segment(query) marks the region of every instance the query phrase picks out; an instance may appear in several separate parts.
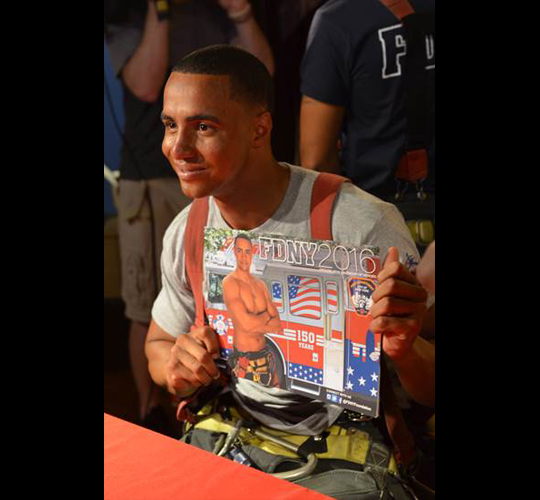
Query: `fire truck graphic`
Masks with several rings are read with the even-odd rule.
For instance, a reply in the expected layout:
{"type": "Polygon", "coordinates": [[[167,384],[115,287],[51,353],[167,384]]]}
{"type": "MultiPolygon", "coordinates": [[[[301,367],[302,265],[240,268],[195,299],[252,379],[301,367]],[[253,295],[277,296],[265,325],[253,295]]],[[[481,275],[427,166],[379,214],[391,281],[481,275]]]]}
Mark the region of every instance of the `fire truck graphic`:
{"type": "MultiPolygon", "coordinates": [[[[375,277],[379,269],[379,258],[372,258],[374,265],[369,274],[346,270],[333,266],[329,268],[316,268],[269,260],[264,262],[260,259],[253,265],[252,274],[263,280],[279,313],[283,332],[265,334],[276,356],[284,382],[283,388],[320,400],[331,402],[370,416],[378,416],[381,337],[369,331],[372,296],[377,284],[375,277]]],[[[206,312],[209,323],[219,335],[222,356],[225,360],[232,353],[234,338],[234,325],[224,303],[221,282],[232,271],[231,262],[221,258],[221,262],[205,262],[205,273],[206,312]]]]}

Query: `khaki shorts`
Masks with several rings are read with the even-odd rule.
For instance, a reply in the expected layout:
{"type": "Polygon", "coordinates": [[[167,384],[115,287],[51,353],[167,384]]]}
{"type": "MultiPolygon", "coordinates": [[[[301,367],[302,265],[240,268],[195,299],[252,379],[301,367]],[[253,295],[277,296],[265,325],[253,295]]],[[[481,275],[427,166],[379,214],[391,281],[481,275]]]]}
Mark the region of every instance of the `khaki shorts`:
{"type": "Polygon", "coordinates": [[[125,314],[129,319],[144,323],[150,323],[153,303],[161,287],[161,276],[160,261],[163,237],[166,229],[177,214],[192,201],[182,193],[178,179],[174,178],[163,178],[140,181],[120,180],[118,207],[120,253],[122,270],[122,297],[125,303],[125,314]]]}

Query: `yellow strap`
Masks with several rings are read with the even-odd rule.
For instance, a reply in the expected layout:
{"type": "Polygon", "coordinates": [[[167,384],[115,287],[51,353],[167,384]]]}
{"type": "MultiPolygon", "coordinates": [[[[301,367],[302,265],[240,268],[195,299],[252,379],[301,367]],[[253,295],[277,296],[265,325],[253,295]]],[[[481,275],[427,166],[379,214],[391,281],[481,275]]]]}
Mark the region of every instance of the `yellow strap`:
{"type": "MultiPolygon", "coordinates": [[[[341,459],[364,465],[369,450],[370,440],[368,433],[352,428],[348,430],[336,425],[328,428],[329,434],[326,439],[328,449],[327,453],[317,453],[317,457],[323,459],[341,459]]],[[[297,458],[296,454],[269,441],[260,439],[249,432],[243,427],[238,436],[243,443],[256,446],[269,453],[293,458],[297,458]]],[[[214,432],[229,433],[239,416],[234,408],[230,408],[233,421],[224,421],[220,414],[216,413],[208,416],[196,424],[195,428],[214,432]]],[[[264,431],[286,440],[296,445],[301,445],[309,438],[308,436],[296,435],[278,431],[261,426],[264,431]]],[[[397,465],[392,455],[388,469],[393,472],[397,472],[397,465]]]]}

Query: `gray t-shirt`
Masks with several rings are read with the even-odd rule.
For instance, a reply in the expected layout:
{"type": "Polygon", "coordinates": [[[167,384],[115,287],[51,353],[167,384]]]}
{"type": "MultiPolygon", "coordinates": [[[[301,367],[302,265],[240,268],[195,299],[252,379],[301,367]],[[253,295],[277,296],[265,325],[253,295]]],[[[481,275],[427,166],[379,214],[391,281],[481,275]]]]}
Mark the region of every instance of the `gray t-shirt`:
{"type": "MultiPolygon", "coordinates": [[[[401,261],[413,265],[419,261],[419,255],[401,215],[394,205],[382,201],[350,183],[345,183],[336,199],[332,222],[332,230],[335,241],[346,246],[372,245],[381,247],[383,260],[387,247],[394,246],[399,249],[401,261]]],[[[341,407],[309,399],[289,391],[278,388],[267,388],[245,379],[239,379],[233,390],[236,399],[247,411],[264,424],[274,428],[300,434],[317,435],[333,423],[342,411],[341,407]]],[[[154,304],[152,314],[154,321],[165,331],[173,337],[189,332],[195,317],[195,302],[190,288],[187,283],[184,263],[183,234],[190,208],[189,205],[173,220],[164,237],[161,265],[163,287],[154,304]]],[[[288,164],[291,171],[290,182],[283,202],[272,217],[252,231],[262,233],[280,234],[297,238],[310,238],[310,206],[312,186],[318,173],[288,164]]],[[[211,197],[207,227],[230,229],[214,201],[211,197]]]]}

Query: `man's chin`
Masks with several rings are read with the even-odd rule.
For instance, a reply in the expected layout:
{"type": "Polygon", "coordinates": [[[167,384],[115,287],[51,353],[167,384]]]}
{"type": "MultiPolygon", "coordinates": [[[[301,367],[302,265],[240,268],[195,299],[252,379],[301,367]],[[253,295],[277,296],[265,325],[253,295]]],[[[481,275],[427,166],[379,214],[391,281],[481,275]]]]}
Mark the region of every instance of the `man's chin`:
{"type": "Polygon", "coordinates": [[[180,185],[183,192],[186,196],[193,199],[201,198],[211,195],[212,191],[210,187],[205,185],[191,182],[185,182],[180,179],[180,185]]]}

